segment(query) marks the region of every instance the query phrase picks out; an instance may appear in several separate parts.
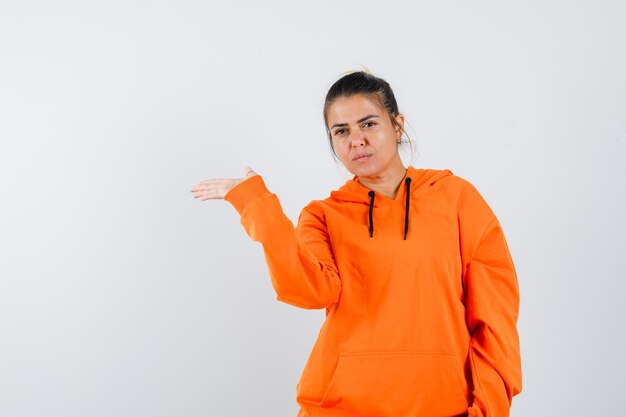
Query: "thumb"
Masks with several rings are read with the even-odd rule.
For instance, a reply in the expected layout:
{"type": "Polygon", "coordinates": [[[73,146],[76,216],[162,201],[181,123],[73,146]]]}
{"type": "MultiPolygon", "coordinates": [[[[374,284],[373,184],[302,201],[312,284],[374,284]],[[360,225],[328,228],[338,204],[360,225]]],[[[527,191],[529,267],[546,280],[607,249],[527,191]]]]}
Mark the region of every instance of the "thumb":
{"type": "Polygon", "coordinates": [[[251,167],[247,166],[245,169],[245,177],[248,178],[255,175],[259,175],[254,171],[253,171],[251,167]]]}

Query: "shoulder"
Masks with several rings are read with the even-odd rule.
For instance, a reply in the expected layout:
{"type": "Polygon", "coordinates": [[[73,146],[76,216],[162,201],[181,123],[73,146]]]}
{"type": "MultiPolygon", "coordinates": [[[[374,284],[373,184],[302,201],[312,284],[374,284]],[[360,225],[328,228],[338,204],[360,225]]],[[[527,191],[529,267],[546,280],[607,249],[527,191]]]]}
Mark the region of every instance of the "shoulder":
{"type": "Polygon", "coordinates": [[[454,173],[451,169],[423,169],[422,171],[429,173],[437,179],[437,181],[449,187],[466,188],[475,188],[473,184],[466,178],[454,173]]]}
{"type": "Polygon", "coordinates": [[[451,175],[448,181],[450,187],[454,187],[458,192],[459,199],[463,200],[466,199],[472,200],[476,199],[484,201],[483,196],[473,182],[463,177],[456,175],[451,175]]]}
{"type": "Polygon", "coordinates": [[[477,189],[472,182],[465,178],[456,174],[450,169],[415,168],[411,166],[408,171],[418,180],[418,184],[429,185],[434,188],[448,193],[461,195],[464,194],[479,194],[477,189]]]}
{"type": "Polygon", "coordinates": [[[456,198],[458,214],[460,219],[464,219],[483,226],[483,227],[492,222],[496,216],[489,204],[482,194],[474,184],[465,178],[458,176],[454,176],[452,182],[456,192],[456,198]]]}
{"type": "Polygon", "coordinates": [[[369,201],[367,189],[354,180],[348,180],[341,186],[331,191],[323,198],[311,200],[302,210],[300,216],[300,220],[307,219],[325,223],[327,216],[331,216],[338,211],[343,211],[347,205],[369,201]]]}
{"type": "Polygon", "coordinates": [[[431,183],[431,189],[435,192],[446,196],[445,199],[456,206],[457,210],[461,216],[468,215],[471,217],[477,216],[482,218],[486,217],[489,218],[493,216],[493,212],[485,199],[474,183],[462,176],[455,174],[450,169],[431,170],[421,170],[429,174],[435,179],[431,183]]]}
{"type": "Polygon", "coordinates": [[[458,199],[461,203],[466,200],[473,201],[471,200],[476,200],[485,201],[482,195],[474,183],[463,177],[456,175],[452,175],[447,179],[446,186],[454,190],[456,194],[458,199]]]}
{"type": "Polygon", "coordinates": [[[302,208],[297,222],[301,224],[306,223],[311,223],[326,224],[326,217],[325,210],[327,205],[326,201],[330,198],[328,198],[321,200],[312,200],[302,208]]]}
{"type": "Polygon", "coordinates": [[[319,213],[323,212],[324,205],[328,203],[325,201],[329,199],[329,197],[322,200],[312,200],[308,203],[306,204],[302,210],[307,212],[314,213],[319,213]]]}

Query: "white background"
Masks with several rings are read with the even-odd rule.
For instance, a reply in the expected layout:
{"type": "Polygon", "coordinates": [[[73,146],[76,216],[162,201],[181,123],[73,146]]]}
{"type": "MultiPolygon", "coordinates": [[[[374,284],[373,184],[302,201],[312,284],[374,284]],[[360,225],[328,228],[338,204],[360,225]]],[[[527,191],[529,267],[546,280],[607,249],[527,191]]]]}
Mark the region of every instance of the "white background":
{"type": "Polygon", "coordinates": [[[501,220],[518,273],[522,300],[519,325],[525,390],[513,402],[512,416],[612,416],[625,414],[626,366],[626,276],[623,265],[626,254],[626,4],[621,1],[307,1],[0,1],[0,417],[145,416],[296,416],[295,386],[323,319],[323,311],[305,311],[276,301],[259,244],[250,241],[229,203],[192,199],[190,188],[204,178],[241,175],[248,164],[261,174],[294,222],[306,202],[325,197],[349,177],[328,150],[321,112],[326,89],[345,71],[365,67],[390,82],[419,149],[416,167],[447,168],[476,185],[501,220]]]}

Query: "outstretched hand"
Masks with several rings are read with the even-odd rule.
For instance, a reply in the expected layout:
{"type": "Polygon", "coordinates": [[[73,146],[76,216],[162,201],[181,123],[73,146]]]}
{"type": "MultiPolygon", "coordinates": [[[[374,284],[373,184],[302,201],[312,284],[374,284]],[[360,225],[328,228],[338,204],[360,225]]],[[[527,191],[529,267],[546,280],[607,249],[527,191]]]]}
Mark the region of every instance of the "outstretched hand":
{"type": "Polygon", "coordinates": [[[223,199],[224,197],[230,190],[243,181],[258,174],[253,171],[250,167],[246,167],[245,172],[245,178],[210,179],[201,181],[191,189],[194,198],[199,198],[203,201],[210,199],[223,199]]]}

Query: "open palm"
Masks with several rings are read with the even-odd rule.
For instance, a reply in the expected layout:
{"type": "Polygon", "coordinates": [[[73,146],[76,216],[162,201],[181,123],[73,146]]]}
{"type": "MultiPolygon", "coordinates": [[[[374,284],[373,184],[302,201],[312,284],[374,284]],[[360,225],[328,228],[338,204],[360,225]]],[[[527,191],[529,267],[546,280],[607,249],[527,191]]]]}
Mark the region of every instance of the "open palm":
{"type": "Polygon", "coordinates": [[[237,185],[246,179],[258,174],[253,171],[250,167],[246,167],[245,172],[245,178],[220,178],[203,180],[191,189],[194,198],[199,198],[203,201],[211,199],[223,199],[228,192],[237,185]]]}

